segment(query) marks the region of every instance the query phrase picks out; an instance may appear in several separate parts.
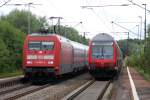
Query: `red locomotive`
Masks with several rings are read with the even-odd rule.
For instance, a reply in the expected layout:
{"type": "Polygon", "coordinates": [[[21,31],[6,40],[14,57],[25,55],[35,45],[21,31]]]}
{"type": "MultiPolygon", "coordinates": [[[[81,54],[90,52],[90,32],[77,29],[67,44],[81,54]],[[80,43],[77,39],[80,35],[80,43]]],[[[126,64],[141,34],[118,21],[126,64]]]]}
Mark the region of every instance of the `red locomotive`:
{"type": "Polygon", "coordinates": [[[25,74],[25,78],[37,77],[43,76],[41,77],[46,76],[49,78],[58,76],[63,74],[75,72],[83,69],[87,67],[85,67],[88,63],[88,59],[87,54],[88,56],[88,50],[87,52],[88,47],[87,46],[70,40],[61,36],[54,34],[45,34],[35,33],[33,34],[29,34],[26,38],[24,43],[23,54],[23,69],[25,74]]]}
{"type": "Polygon", "coordinates": [[[117,43],[113,38],[113,37],[105,33],[101,33],[99,34],[94,37],[93,38],[90,42],[89,45],[89,68],[88,68],[91,75],[95,77],[96,78],[112,77],[116,75],[118,75],[118,74],[122,67],[122,54],[120,49],[117,43]]]}

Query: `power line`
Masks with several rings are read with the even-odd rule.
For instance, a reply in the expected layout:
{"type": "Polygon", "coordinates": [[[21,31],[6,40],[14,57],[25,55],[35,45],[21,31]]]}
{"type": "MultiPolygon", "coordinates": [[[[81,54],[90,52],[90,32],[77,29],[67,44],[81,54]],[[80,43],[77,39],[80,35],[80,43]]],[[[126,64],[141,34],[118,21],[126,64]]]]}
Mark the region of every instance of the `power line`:
{"type": "Polygon", "coordinates": [[[110,32],[113,33],[129,33],[127,32],[122,31],[124,32],[117,32],[119,31],[115,32],[110,32]]]}
{"type": "MultiPolygon", "coordinates": [[[[128,1],[132,3],[132,4],[137,6],[145,10],[145,8],[140,5],[136,3],[131,0],[126,0],[128,1]]],[[[150,10],[146,9],[146,12],[147,10],[150,14],[150,10]]]]}
{"type": "Polygon", "coordinates": [[[111,23],[112,23],[128,31],[138,36],[139,35],[129,29],[127,29],[127,28],[120,25],[112,21],[111,23]]]}
{"type": "Polygon", "coordinates": [[[28,6],[28,34],[30,34],[31,30],[31,25],[29,24],[31,24],[30,20],[31,22],[30,15],[31,17],[30,12],[30,7],[33,7],[30,5],[42,5],[40,4],[36,4],[29,2],[31,3],[27,3],[23,4],[22,3],[10,4],[6,4],[4,5],[13,6],[20,6],[25,5],[23,6],[28,6]]]}
{"type": "Polygon", "coordinates": [[[117,22],[120,23],[142,23],[140,22],[117,22]]]}
{"type": "Polygon", "coordinates": [[[0,7],[2,7],[7,4],[7,3],[11,1],[12,0],[7,0],[9,1],[5,1],[0,7]]]}
{"type": "Polygon", "coordinates": [[[96,6],[80,6],[83,8],[87,8],[100,7],[115,7],[119,6],[117,7],[123,6],[127,6],[132,5],[134,4],[124,4],[120,5],[108,5],[96,6]]]}
{"type": "Polygon", "coordinates": [[[107,27],[106,21],[102,20],[101,16],[96,13],[92,8],[91,10],[102,22],[107,28],[107,30],[112,31],[108,26],[107,27]]]}
{"type": "MultiPolygon", "coordinates": [[[[96,6],[79,6],[82,7],[84,10],[84,8],[91,9],[96,16],[100,18],[100,16],[96,14],[92,8],[94,8],[101,7],[99,8],[103,7],[101,8],[106,7],[119,7],[124,6],[124,7],[132,5],[135,5],[133,4],[122,4],[120,5],[108,5],[96,6]]],[[[107,26],[105,22],[102,20],[102,22],[103,22],[105,26],[107,26]]],[[[110,30],[109,27],[108,29],[110,30]]],[[[134,33],[133,31],[132,33],[134,33]]]]}
{"type": "Polygon", "coordinates": [[[81,21],[75,25],[73,26],[75,27],[81,24],[81,26],[83,22],[81,21]]]}

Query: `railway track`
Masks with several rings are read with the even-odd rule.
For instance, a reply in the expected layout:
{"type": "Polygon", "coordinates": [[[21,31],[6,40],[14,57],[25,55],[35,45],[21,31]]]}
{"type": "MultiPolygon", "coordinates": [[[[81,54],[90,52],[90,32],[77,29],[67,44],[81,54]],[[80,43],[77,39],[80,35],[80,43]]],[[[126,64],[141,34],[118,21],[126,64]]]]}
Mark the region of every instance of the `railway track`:
{"type": "Polygon", "coordinates": [[[21,77],[8,78],[4,79],[6,78],[2,79],[0,79],[0,89],[13,86],[17,84],[20,84],[22,79],[23,79],[23,76],[19,76],[21,77]]]}
{"type": "Polygon", "coordinates": [[[97,81],[94,80],[90,81],[80,87],[79,88],[75,90],[71,93],[62,99],[63,100],[101,100],[103,97],[105,93],[111,82],[112,81],[97,81]]]}
{"type": "Polygon", "coordinates": [[[49,84],[38,86],[33,85],[30,83],[23,84],[22,82],[23,76],[20,77],[11,78],[5,79],[0,79],[0,100],[14,100],[25,95],[29,94],[42,89],[47,87],[51,85],[49,84]]]}
{"type": "Polygon", "coordinates": [[[50,86],[56,84],[54,85],[60,84],[67,79],[62,79],[61,81],[51,82],[49,83],[51,84],[40,85],[42,84],[34,85],[36,84],[32,85],[31,83],[23,84],[18,84],[11,86],[0,89],[0,100],[14,100],[19,99],[19,98],[29,94],[31,94],[37,91],[39,91],[45,88],[50,87],[50,86]]]}
{"type": "Polygon", "coordinates": [[[25,88],[30,86],[30,84],[16,84],[16,85],[9,87],[11,86],[3,88],[0,90],[0,96],[5,95],[3,94],[7,94],[14,91],[25,88]]]}
{"type": "Polygon", "coordinates": [[[38,86],[29,84],[25,84],[20,86],[19,86],[15,88],[14,88],[4,91],[3,90],[1,95],[0,93],[0,100],[14,100],[21,97],[32,93],[36,91],[38,91],[45,88],[50,86],[50,84],[42,85],[43,86],[39,85],[41,86],[36,85],[38,86]]]}
{"type": "Polygon", "coordinates": [[[87,75],[89,74],[85,74],[83,75],[67,79],[63,79],[60,81],[54,82],[50,82],[50,84],[40,85],[35,85],[35,84],[33,85],[29,83],[25,84],[19,84],[4,88],[0,89],[0,100],[14,100],[18,99],[25,100],[28,98],[28,99],[37,100],[41,100],[45,98],[47,99],[47,98],[51,100],[59,100],[63,97],[69,93],[69,91],[72,91],[77,88],[74,87],[78,87],[80,86],[89,80],[91,80],[91,77],[87,75]],[[50,94],[48,93],[53,92],[50,94]],[[33,96],[35,95],[36,97],[33,96]]]}

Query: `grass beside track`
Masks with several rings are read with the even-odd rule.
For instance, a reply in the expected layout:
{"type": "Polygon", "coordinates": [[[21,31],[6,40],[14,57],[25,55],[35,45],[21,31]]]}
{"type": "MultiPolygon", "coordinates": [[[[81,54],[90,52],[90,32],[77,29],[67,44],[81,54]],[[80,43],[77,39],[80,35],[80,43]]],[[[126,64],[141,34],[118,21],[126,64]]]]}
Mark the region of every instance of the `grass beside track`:
{"type": "Polygon", "coordinates": [[[133,58],[131,55],[130,57],[126,57],[124,61],[124,66],[129,66],[135,68],[144,78],[150,82],[150,67],[145,67],[143,63],[144,62],[139,61],[142,59],[137,59],[137,58],[133,56],[133,58]]]}
{"type": "Polygon", "coordinates": [[[150,69],[145,67],[134,67],[144,78],[150,82],[150,69]]]}
{"type": "Polygon", "coordinates": [[[20,70],[15,70],[17,71],[10,72],[6,72],[0,73],[0,78],[12,77],[17,76],[23,75],[23,72],[20,70]]]}

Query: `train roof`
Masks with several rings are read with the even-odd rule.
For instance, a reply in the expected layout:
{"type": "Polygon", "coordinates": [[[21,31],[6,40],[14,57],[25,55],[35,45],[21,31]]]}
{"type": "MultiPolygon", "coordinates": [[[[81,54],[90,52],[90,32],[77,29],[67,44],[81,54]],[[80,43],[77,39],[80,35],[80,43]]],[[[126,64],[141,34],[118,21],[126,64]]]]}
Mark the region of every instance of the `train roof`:
{"type": "Polygon", "coordinates": [[[74,48],[83,49],[88,49],[88,46],[78,42],[73,41],[65,37],[58,35],[57,36],[59,37],[60,41],[64,42],[68,42],[71,43],[74,48]]]}
{"type": "Polygon", "coordinates": [[[33,33],[28,35],[32,36],[49,36],[53,34],[50,33],[33,33]]]}
{"type": "Polygon", "coordinates": [[[88,46],[85,45],[71,40],[65,37],[61,36],[57,34],[45,33],[33,33],[28,35],[33,36],[56,36],[59,40],[63,42],[67,42],[71,43],[74,48],[78,48],[83,49],[83,48],[88,49],[88,46]]]}
{"type": "Polygon", "coordinates": [[[88,46],[85,45],[74,41],[70,41],[70,42],[74,48],[87,49],[88,49],[88,46]]]}
{"type": "Polygon", "coordinates": [[[101,33],[97,34],[97,35],[93,37],[91,41],[114,41],[114,38],[110,35],[106,33],[101,33]]]}

